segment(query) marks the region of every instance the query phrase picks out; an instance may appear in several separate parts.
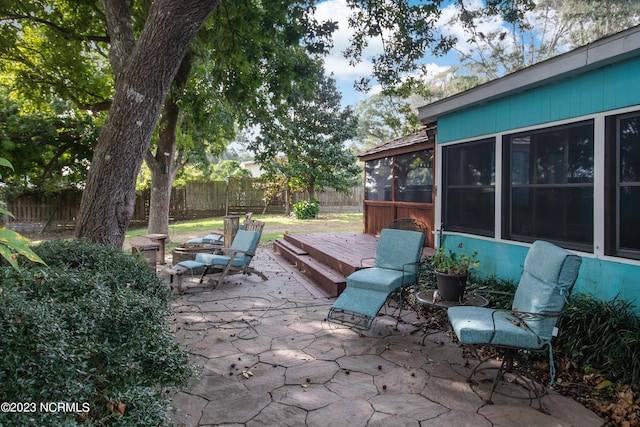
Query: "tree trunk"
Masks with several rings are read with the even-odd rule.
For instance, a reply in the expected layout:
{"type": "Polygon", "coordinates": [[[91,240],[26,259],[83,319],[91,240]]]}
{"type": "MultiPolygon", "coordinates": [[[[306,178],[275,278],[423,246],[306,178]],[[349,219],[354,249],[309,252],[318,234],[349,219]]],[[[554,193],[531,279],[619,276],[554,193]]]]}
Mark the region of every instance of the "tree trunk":
{"type": "MultiPolygon", "coordinates": [[[[219,2],[210,0],[156,0],[152,5],[145,27],[132,51],[119,61],[110,59],[112,64],[123,64],[114,69],[116,83],[113,103],[95,149],[77,220],[76,237],[107,245],[122,247],[127,229],[134,210],[136,179],[149,144],[162,104],[189,44],[206,18],[219,2]]],[[[121,15],[114,17],[113,11],[123,2],[116,0],[103,0],[112,46],[118,46],[121,38],[127,40],[131,37],[130,28],[123,28],[121,15]]],[[[127,49],[113,49],[112,53],[127,54],[127,49]]]]}
{"type": "MultiPolygon", "coordinates": [[[[180,108],[171,92],[165,99],[159,126],[158,144],[155,155],[148,151],[146,157],[146,162],[151,172],[151,184],[148,229],[148,234],[164,234],[169,235],[169,216],[171,195],[173,183],[178,172],[182,166],[181,161],[176,159],[176,136],[179,123],[180,108]]],[[[180,90],[186,85],[191,69],[191,55],[187,52],[182,61],[180,67],[174,79],[174,87],[180,90]]],[[[178,159],[182,157],[178,155],[178,159]]]]}
{"type": "Polygon", "coordinates": [[[288,178],[285,182],[285,187],[284,185],[285,191],[285,215],[290,215],[292,211],[292,193],[291,189],[289,185],[289,181],[288,178]]]}
{"type": "Polygon", "coordinates": [[[151,172],[150,206],[149,211],[148,234],[168,234],[170,199],[172,186],[179,167],[174,161],[176,145],[176,134],[179,112],[179,108],[170,94],[165,100],[160,126],[157,149],[155,156],[147,152],[147,164],[151,172]]]}

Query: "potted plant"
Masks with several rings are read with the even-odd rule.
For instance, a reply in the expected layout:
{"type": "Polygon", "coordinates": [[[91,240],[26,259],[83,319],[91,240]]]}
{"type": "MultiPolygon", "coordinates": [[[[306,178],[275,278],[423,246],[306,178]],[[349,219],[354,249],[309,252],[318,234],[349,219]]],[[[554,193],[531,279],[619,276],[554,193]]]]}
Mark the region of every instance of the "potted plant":
{"type": "Polygon", "coordinates": [[[469,273],[471,268],[479,266],[479,262],[476,260],[477,252],[475,252],[470,256],[463,253],[457,254],[450,250],[446,253],[442,246],[433,257],[433,266],[439,295],[443,300],[460,302],[464,294],[469,273]]]}

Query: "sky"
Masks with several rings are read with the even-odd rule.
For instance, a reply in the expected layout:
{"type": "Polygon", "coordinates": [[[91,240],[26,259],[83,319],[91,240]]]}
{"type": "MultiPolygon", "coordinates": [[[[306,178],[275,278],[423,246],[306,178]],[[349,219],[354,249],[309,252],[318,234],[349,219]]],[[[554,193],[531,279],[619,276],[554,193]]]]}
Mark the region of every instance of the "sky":
{"type": "MultiPolygon", "coordinates": [[[[346,4],[346,0],[327,0],[317,6],[316,17],[320,20],[333,20],[338,22],[338,30],[333,34],[334,46],[331,52],[325,59],[325,66],[327,73],[332,73],[343,96],[343,106],[352,105],[379,91],[379,87],[374,86],[369,94],[358,93],[353,87],[353,83],[359,77],[371,75],[371,65],[370,58],[382,50],[381,41],[372,39],[364,55],[363,61],[355,66],[350,66],[347,59],[343,57],[342,53],[348,46],[351,33],[347,23],[347,19],[351,12],[346,4]]],[[[465,41],[467,37],[459,24],[450,24],[450,19],[456,15],[456,9],[450,5],[442,9],[442,16],[439,21],[439,28],[444,34],[458,36],[458,43],[455,48],[465,52],[470,50],[471,46],[465,41]]],[[[437,57],[427,54],[423,60],[428,66],[429,72],[435,75],[445,70],[452,65],[458,63],[458,53],[451,52],[444,57],[437,57]]],[[[480,24],[480,28],[487,32],[502,25],[500,21],[495,20],[480,24]]],[[[467,5],[480,4],[482,0],[467,1],[467,5]]]]}

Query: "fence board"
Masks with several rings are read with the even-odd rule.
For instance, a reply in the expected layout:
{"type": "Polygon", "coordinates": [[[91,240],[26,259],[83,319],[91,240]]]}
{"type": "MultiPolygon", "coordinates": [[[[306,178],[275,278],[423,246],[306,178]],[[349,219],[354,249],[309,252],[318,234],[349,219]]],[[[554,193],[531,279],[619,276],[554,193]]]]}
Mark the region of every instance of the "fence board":
{"type": "MultiPolygon", "coordinates": [[[[182,188],[173,188],[170,202],[169,215],[172,220],[180,220],[213,217],[229,214],[243,214],[247,212],[261,213],[265,211],[272,214],[284,213],[284,194],[272,201],[265,209],[263,198],[263,191],[253,185],[255,180],[251,178],[241,178],[228,181],[193,182],[182,188]]],[[[68,190],[50,195],[32,192],[7,201],[7,208],[16,218],[6,220],[13,228],[25,231],[73,227],[78,213],[82,194],[81,190],[68,190]]],[[[353,188],[350,193],[339,193],[331,189],[317,195],[322,211],[358,210],[362,208],[365,190],[359,186],[353,188]]],[[[150,204],[150,190],[144,190],[137,194],[132,223],[147,223],[150,204]]],[[[293,203],[308,198],[306,194],[294,194],[293,203]]]]}

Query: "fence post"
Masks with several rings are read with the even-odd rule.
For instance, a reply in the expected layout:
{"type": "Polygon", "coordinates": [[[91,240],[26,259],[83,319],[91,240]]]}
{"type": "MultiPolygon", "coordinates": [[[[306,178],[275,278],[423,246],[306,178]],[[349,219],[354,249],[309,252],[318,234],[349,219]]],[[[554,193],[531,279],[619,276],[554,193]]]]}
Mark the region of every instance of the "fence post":
{"type": "Polygon", "coordinates": [[[223,228],[224,242],[224,247],[230,247],[233,240],[239,228],[239,216],[235,215],[230,216],[224,216],[223,228]]]}

